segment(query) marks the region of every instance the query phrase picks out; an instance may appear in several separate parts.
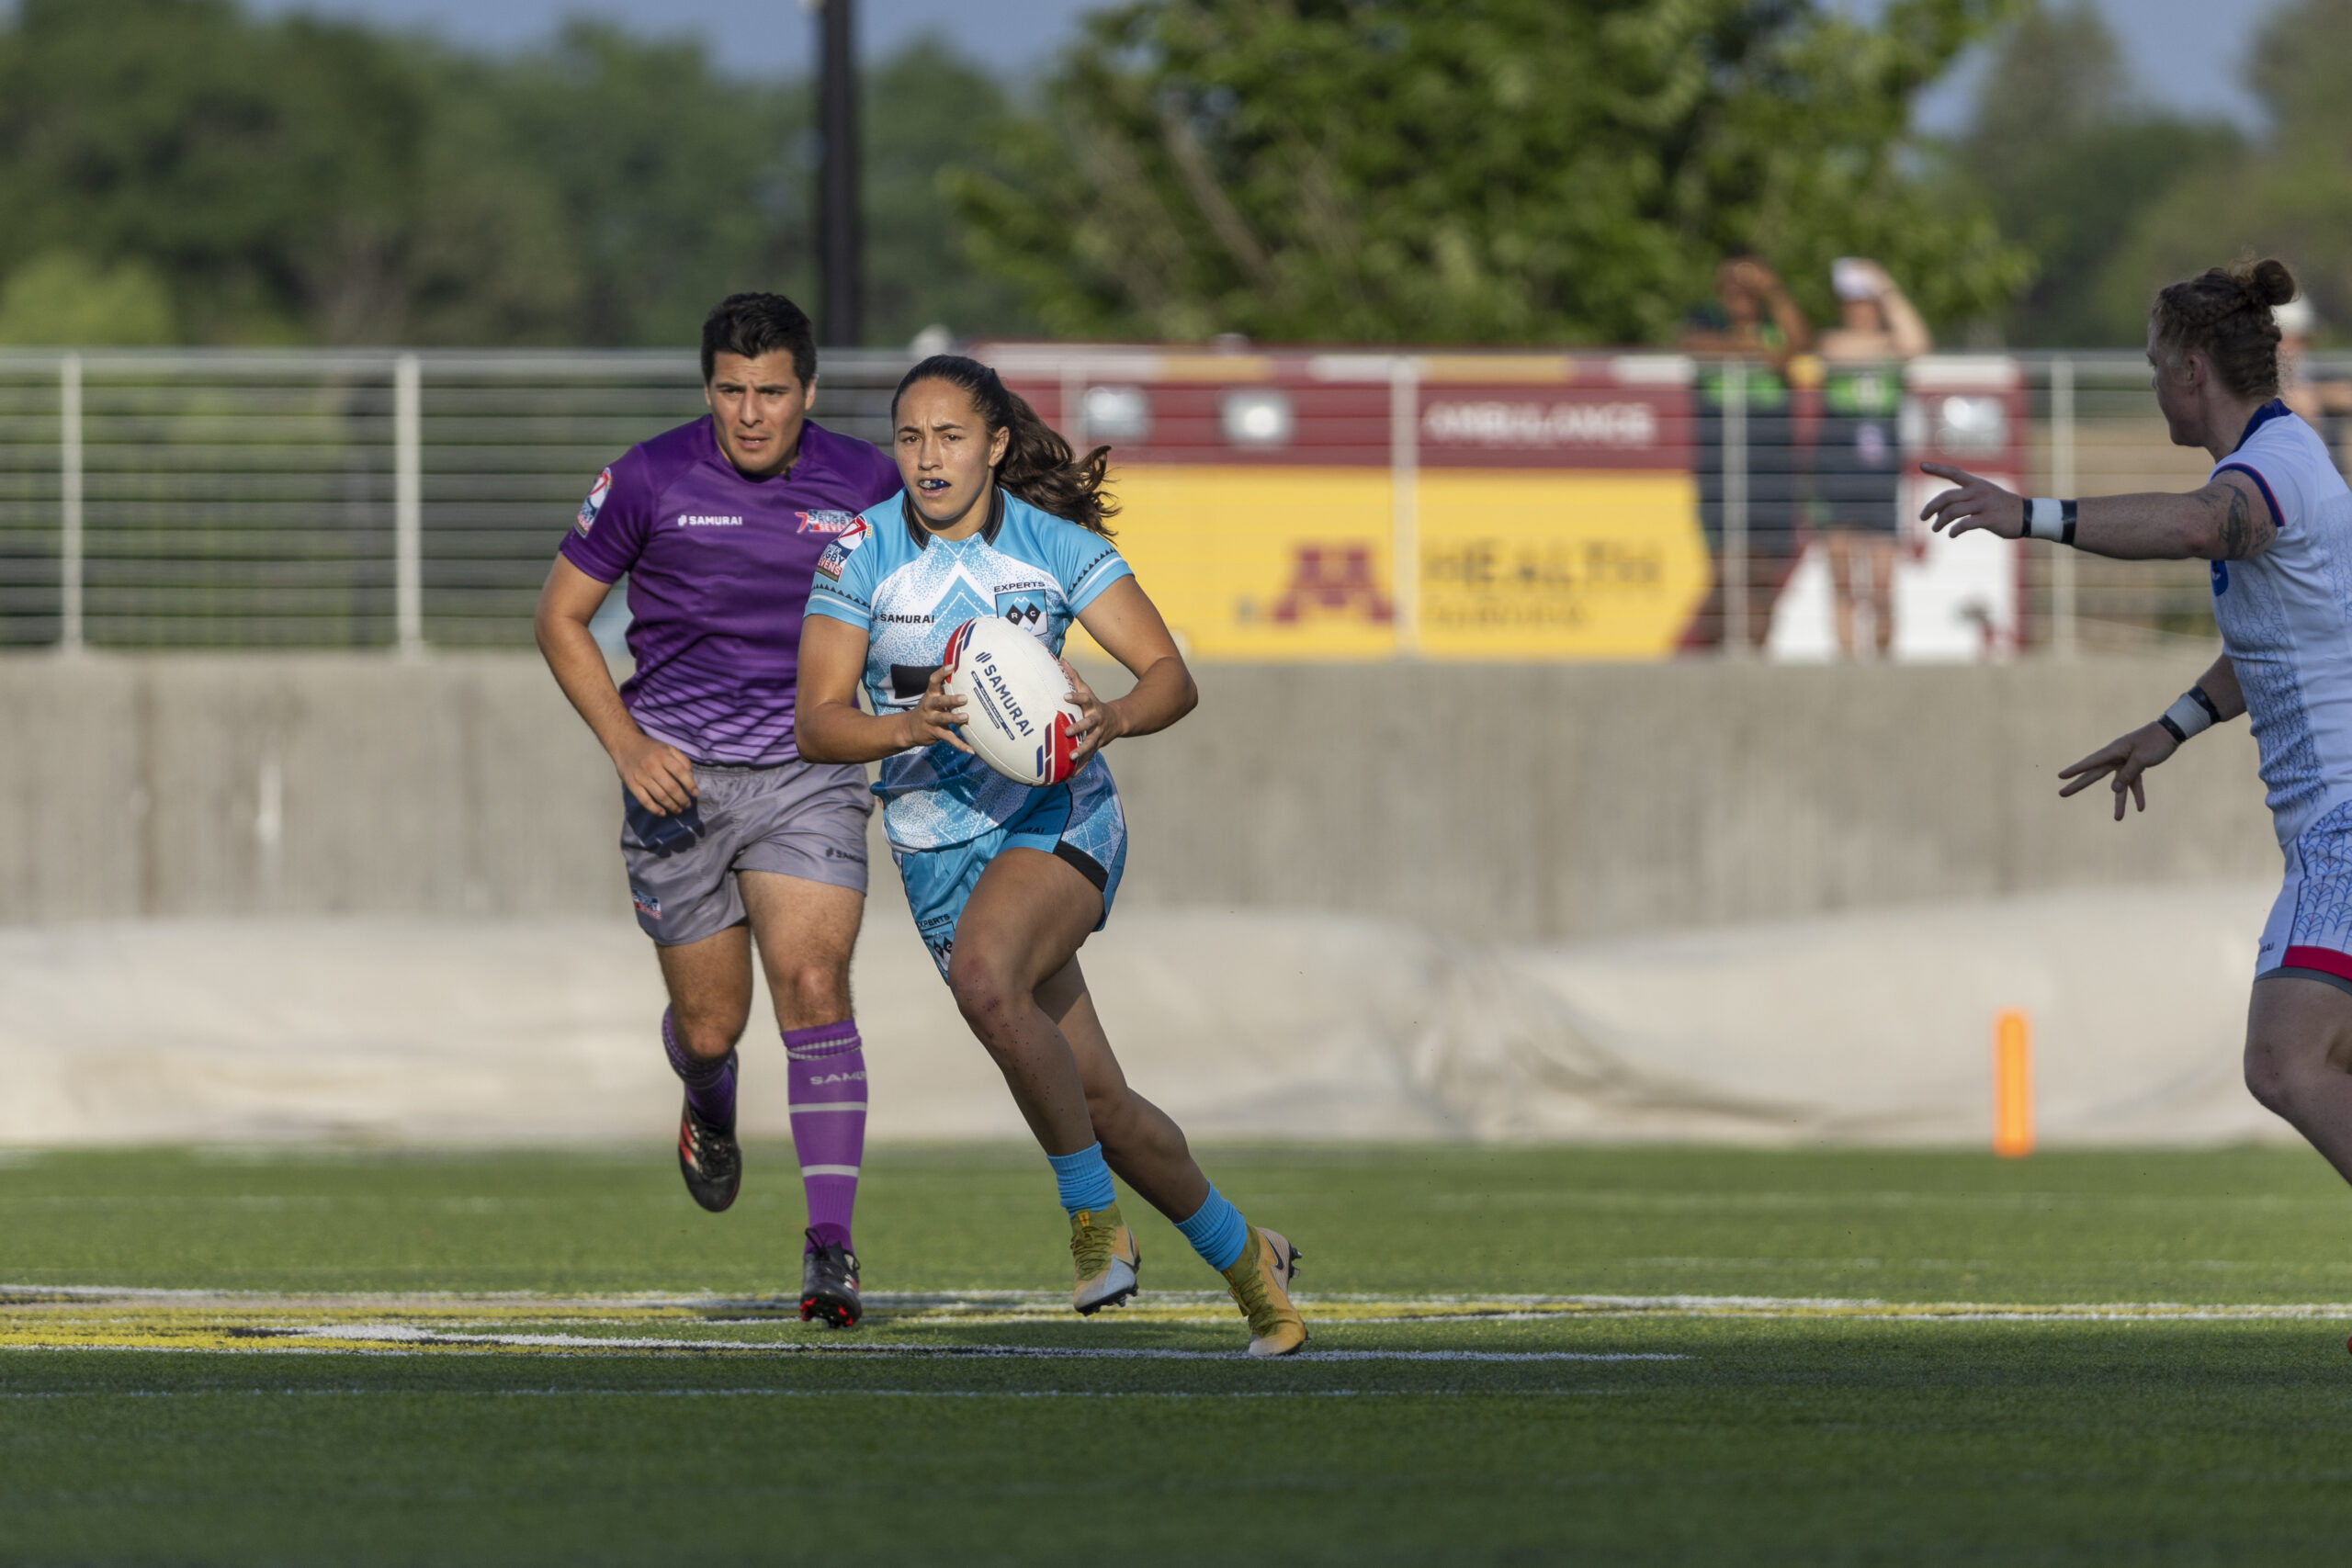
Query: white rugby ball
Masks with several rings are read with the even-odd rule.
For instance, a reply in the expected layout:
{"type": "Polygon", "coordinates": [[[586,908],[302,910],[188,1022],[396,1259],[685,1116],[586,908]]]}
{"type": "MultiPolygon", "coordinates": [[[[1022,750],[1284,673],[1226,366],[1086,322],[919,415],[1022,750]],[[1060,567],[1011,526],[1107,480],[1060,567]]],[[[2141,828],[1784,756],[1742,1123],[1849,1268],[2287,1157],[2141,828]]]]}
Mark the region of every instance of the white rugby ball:
{"type": "Polygon", "coordinates": [[[948,672],[944,691],[965,703],[961,738],[993,771],[1019,784],[1040,787],[1060,784],[1071,775],[1080,711],[1062,665],[1041,640],[1017,624],[997,615],[968,620],[951,632],[942,660],[948,672]]]}

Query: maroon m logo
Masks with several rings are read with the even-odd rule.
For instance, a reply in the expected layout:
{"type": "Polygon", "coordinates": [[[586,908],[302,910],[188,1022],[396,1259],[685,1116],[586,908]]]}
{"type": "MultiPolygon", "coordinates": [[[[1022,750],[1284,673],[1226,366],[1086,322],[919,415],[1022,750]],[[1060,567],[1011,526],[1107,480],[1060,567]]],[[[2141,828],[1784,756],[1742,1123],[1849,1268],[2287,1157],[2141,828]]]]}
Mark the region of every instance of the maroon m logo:
{"type": "Polygon", "coordinates": [[[1271,620],[1280,624],[1294,624],[1308,614],[1355,617],[1384,625],[1394,621],[1394,608],[1374,578],[1371,547],[1363,544],[1335,546],[1301,545],[1296,547],[1289,582],[1271,610],[1271,620]]]}

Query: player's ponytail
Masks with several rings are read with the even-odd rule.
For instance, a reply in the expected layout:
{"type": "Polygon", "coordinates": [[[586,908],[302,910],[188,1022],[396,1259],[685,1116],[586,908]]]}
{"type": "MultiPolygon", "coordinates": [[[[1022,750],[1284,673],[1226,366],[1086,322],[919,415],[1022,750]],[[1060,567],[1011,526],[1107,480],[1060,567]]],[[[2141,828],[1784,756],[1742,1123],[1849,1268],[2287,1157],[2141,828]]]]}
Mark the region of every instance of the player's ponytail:
{"type": "Polygon", "coordinates": [[[1046,424],[1025,400],[1009,390],[994,369],[965,356],[941,354],[925,359],[908,371],[893,396],[892,413],[909,389],[922,380],[941,379],[967,392],[989,434],[1004,430],[1009,435],[1006,452],[996,470],[996,481],[1006,491],[1046,513],[1109,537],[1108,519],[1119,510],[1104,491],[1109,446],[1099,446],[1081,459],[1064,437],[1046,424]]]}
{"type": "Polygon", "coordinates": [[[2240,261],[2226,268],[2218,267],[2161,289],[2152,312],[2157,341],[2177,355],[2195,350],[2205,355],[2226,389],[2239,397],[2267,399],[2277,395],[2279,380],[2278,351],[2281,337],[2273,311],[2297,297],[2297,285],[2286,264],[2273,257],[2255,262],[2240,261]]]}

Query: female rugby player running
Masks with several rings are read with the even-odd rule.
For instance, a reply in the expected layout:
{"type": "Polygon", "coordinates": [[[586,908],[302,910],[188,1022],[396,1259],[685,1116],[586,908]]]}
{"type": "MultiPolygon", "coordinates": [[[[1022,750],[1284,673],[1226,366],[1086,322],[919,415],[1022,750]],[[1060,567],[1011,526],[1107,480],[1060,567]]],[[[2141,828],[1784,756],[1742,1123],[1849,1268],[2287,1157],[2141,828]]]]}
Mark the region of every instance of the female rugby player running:
{"type": "Polygon", "coordinates": [[[2208,485],[2192,494],[2026,501],[1954,468],[1922,466],[1961,485],[1933,499],[1922,513],[1939,529],[2043,538],[2118,558],[2209,558],[2222,656],[2165,714],[2062,771],[2066,796],[2109,778],[2119,821],[2127,797],[2145,810],[2144,773],[2209,726],[2249,713],[2285,863],[2284,886],[2260,939],[2245,1054],[2245,1081],[2257,1100],[2292,1124],[2348,1180],[2352,1180],[2352,495],[2314,431],[2278,400],[2278,331],[2272,311],[2296,295],[2285,265],[2267,259],[2175,284],[2159,294],[2147,345],[2155,395],[2176,445],[2204,447],[2216,460],[2208,485]]]}
{"type": "Polygon", "coordinates": [[[1107,537],[1103,448],[1083,461],[984,365],[944,355],[919,363],[899,384],[892,410],[902,493],[868,510],[820,558],[801,638],[797,715],[799,754],[814,761],[885,763],[876,791],[918,929],[975,1034],[990,1054],[1053,1168],[1070,1224],[1079,1313],[1118,1304],[1136,1291],[1137,1249],[1116,1205],[1112,1170],[1168,1217],[1226,1281],[1249,1321],[1252,1356],[1285,1356],[1308,1339],[1287,1290],[1298,1254],[1281,1235],[1254,1228],[1204,1178],[1176,1123],[1128,1087],[1092,1005],[1075,953],[1105,923],[1125,862],[1125,823],[1107,766],[1093,754],[1116,738],[1166,728],[1194,706],[1197,692],[1169,630],[1107,537]],[[1136,678],[1127,695],[1105,704],[1070,672],[1081,716],[1073,776],[1058,786],[1031,789],[990,772],[956,735],[962,705],[945,694],[942,660],[948,636],[967,619],[997,614],[1022,622],[1057,654],[1073,617],[1136,678]],[[862,675],[874,712],[860,712],[854,694],[862,675]]]}

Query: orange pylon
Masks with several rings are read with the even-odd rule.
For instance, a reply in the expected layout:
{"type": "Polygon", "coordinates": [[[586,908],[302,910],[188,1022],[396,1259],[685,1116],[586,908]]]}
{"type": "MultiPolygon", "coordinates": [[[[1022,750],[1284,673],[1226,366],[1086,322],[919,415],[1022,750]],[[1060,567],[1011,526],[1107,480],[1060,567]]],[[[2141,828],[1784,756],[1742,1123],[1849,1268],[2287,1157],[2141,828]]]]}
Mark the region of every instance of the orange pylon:
{"type": "Polygon", "coordinates": [[[1994,1076],[1994,1152],[2001,1157],[2018,1158],[2031,1155],[2035,1142],[2030,1017],[2021,1010],[2005,1010],[1996,1016],[1995,1031],[1994,1076]]]}

